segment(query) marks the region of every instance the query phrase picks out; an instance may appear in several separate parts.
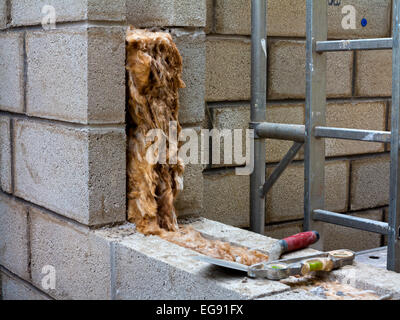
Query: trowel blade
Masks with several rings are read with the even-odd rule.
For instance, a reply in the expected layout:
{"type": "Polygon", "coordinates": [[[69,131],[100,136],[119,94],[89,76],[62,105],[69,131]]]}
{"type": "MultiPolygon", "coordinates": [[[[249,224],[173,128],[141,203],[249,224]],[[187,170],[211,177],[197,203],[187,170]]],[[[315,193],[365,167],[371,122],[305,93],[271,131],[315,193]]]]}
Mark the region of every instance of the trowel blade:
{"type": "Polygon", "coordinates": [[[247,273],[249,269],[248,266],[238,263],[210,257],[201,255],[203,256],[194,256],[194,259],[204,262],[223,267],[236,270],[243,271],[247,273]]]}

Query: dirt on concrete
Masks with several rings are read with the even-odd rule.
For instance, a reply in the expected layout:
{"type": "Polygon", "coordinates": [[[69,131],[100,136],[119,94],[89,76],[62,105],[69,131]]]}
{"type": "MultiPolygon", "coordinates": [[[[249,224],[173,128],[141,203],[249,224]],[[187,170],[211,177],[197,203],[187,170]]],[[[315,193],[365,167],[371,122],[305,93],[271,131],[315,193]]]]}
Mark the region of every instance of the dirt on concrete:
{"type": "Polygon", "coordinates": [[[341,283],[338,281],[333,281],[319,278],[315,276],[310,275],[305,277],[291,277],[287,279],[281,281],[281,282],[290,286],[294,290],[304,290],[314,295],[327,300],[380,300],[381,298],[377,293],[371,290],[364,290],[358,289],[350,285],[341,283]]]}

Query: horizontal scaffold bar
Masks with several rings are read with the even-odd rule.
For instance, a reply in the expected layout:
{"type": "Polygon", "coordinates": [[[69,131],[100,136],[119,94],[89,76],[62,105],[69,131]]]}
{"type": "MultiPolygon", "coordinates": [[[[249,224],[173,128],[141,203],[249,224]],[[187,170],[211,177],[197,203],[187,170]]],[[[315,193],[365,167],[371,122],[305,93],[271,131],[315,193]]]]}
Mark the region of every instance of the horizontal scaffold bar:
{"type": "Polygon", "coordinates": [[[313,210],[313,219],[315,220],[347,227],[380,234],[385,235],[389,235],[389,228],[388,223],[367,219],[352,216],[344,214],[341,214],[323,210],[313,210]]]}
{"type": "Polygon", "coordinates": [[[305,142],[305,126],[303,125],[284,124],[263,122],[261,123],[253,123],[253,127],[255,131],[256,137],[261,138],[266,138],[282,140],[286,140],[298,142],[305,142]]]}
{"type": "Polygon", "coordinates": [[[339,128],[331,127],[325,127],[317,126],[314,130],[314,136],[321,138],[332,138],[350,140],[356,140],[369,142],[373,142],[390,143],[391,139],[391,132],[387,131],[362,130],[358,129],[339,128]]]}
{"type": "Polygon", "coordinates": [[[393,42],[393,38],[379,38],[375,39],[368,39],[348,40],[326,41],[316,41],[316,51],[319,52],[338,51],[361,50],[379,50],[392,49],[393,42]]]}

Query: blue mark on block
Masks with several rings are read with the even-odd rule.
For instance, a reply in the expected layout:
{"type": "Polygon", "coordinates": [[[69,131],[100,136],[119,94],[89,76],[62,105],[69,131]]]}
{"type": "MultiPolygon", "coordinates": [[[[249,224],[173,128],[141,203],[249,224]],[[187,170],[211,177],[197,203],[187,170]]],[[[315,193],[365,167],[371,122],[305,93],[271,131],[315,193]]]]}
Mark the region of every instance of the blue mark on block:
{"type": "Polygon", "coordinates": [[[367,19],[363,18],[361,21],[361,23],[362,27],[366,27],[368,23],[367,19]]]}

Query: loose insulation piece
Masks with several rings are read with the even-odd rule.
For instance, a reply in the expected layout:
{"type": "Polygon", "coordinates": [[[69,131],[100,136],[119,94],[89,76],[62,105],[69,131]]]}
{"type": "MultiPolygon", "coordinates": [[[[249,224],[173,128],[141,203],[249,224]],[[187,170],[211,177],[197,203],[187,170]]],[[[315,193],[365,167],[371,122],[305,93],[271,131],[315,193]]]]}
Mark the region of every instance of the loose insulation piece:
{"type": "Polygon", "coordinates": [[[169,33],[161,32],[153,32],[130,28],[127,33],[127,64],[129,92],[128,123],[128,158],[127,163],[128,187],[128,220],[136,225],[137,230],[146,235],[156,235],[176,244],[213,257],[241,263],[248,265],[268,260],[268,256],[257,251],[231,245],[223,241],[205,239],[202,235],[191,227],[183,226],[178,226],[174,202],[179,191],[183,186],[183,178],[184,164],[178,157],[170,159],[170,149],[178,150],[180,145],[169,137],[170,122],[176,123],[176,132],[178,136],[181,131],[181,127],[178,120],[179,106],[179,89],[186,87],[181,78],[182,70],[182,58],[169,33]],[[146,140],[146,136],[151,129],[161,129],[166,142],[166,163],[155,163],[147,161],[146,154],[155,142],[146,140]]]}

